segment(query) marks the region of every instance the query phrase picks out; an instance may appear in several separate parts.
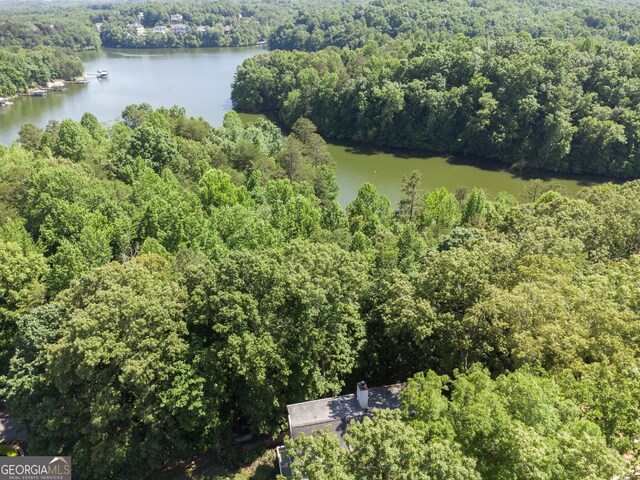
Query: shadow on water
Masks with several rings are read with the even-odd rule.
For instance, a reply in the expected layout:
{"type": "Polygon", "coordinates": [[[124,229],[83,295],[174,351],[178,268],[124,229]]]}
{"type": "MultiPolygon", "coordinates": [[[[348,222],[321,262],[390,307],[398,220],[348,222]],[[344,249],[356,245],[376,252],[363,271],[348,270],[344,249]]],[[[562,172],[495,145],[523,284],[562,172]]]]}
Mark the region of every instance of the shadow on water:
{"type": "Polygon", "coordinates": [[[588,174],[575,174],[563,172],[555,172],[548,170],[530,168],[518,170],[511,168],[507,163],[494,159],[462,154],[453,154],[441,151],[410,149],[391,147],[383,147],[370,144],[362,144],[346,140],[330,140],[331,144],[342,147],[349,154],[372,157],[382,154],[391,156],[400,159],[418,159],[427,162],[436,158],[440,159],[445,158],[447,164],[454,166],[477,168],[484,171],[507,174],[512,178],[527,181],[537,179],[547,182],[560,181],[574,181],[578,187],[587,187],[607,182],[620,183],[631,180],[631,178],[619,178],[602,175],[588,174]]]}

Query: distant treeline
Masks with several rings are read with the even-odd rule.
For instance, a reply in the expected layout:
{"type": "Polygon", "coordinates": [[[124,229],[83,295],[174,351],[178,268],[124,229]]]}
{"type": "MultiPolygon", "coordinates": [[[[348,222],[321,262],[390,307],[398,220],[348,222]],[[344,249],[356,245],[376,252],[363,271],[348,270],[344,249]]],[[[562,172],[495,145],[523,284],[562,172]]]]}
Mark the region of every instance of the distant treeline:
{"type": "Polygon", "coordinates": [[[498,38],[510,32],[527,32],[535,38],[549,36],[561,39],[596,36],[635,44],[640,42],[640,9],[637,3],[620,1],[576,0],[515,2],[507,0],[458,0],[436,1],[402,0],[378,0],[362,3],[349,2],[338,5],[326,0],[308,8],[300,9],[294,18],[284,22],[274,30],[269,39],[271,49],[300,50],[315,51],[331,46],[358,48],[372,41],[379,44],[397,37],[412,37],[420,39],[441,40],[460,34],[472,37],[480,36],[498,38]]]}
{"type": "Polygon", "coordinates": [[[549,36],[561,39],[585,38],[595,36],[636,45],[640,40],[640,7],[633,1],[578,0],[513,2],[506,0],[450,0],[445,2],[408,0],[377,0],[365,2],[326,0],[319,1],[301,0],[290,2],[261,2],[254,0],[226,0],[219,2],[173,2],[107,3],[63,5],[49,3],[29,6],[15,5],[3,7],[4,20],[0,20],[0,46],[13,45],[29,47],[40,44],[63,46],[77,49],[92,48],[102,45],[112,47],[173,47],[228,46],[252,44],[268,38],[271,49],[302,50],[315,51],[331,46],[358,48],[372,41],[381,44],[398,37],[438,40],[447,39],[459,34],[497,38],[512,32],[526,32],[535,38],[549,36]],[[191,28],[183,34],[137,36],[129,25],[140,23],[147,28],[168,23],[172,14],[181,14],[185,23],[191,28]],[[196,26],[212,27],[205,32],[197,31],[196,26]],[[95,23],[103,23],[101,34],[95,27],[95,23]],[[233,28],[224,33],[224,26],[233,28]],[[138,19],[139,11],[145,15],[138,19]]]}
{"type": "Polygon", "coordinates": [[[518,168],[533,167],[556,171],[585,172],[626,177],[640,175],[640,48],[621,43],[599,42],[589,39],[566,42],[549,38],[533,39],[525,32],[497,39],[459,37],[438,43],[399,40],[381,47],[370,45],[356,51],[332,49],[311,53],[275,51],[246,60],[238,71],[232,94],[235,108],[245,111],[275,111],[286,125],[291,125],[301,116],[311,118],[323,135],[383,145],[461,152],[500,159],[518,168]]]}
{"type": "Polygon", "coordinates": [[[78,50],[98,48],[101,44],[99,34],[89,18],[90,10],[85,6],[56,6],[49,3],[46,8],[31,8],[31,6],[15,6],[0,8],[0,47],[7,46],[14,46],[26,48],[32,48],[38,45],[56,46],[78,50]]]}
{"type": "Polygon", "coordinates": [[[84,69],[81,61],[74,53],[66,49],[42,46],[28,50],[17,48],[0,48],[0,96],[10,96],[24,91],[28,88],[45,83],[50,80],[58,78],[69,79],[82,74],[84,69]]]}
{"type": "Polygon", "coordinates": [[[96,12],[91,17],[97,23],[102,23],[101,30],[102,45],[108,47],[147,48],[176,47],[207,47],[252,45],[262,40],[266,40],[272,28],[281,21],[283,13],[291,10],[289,6],[251,1],[242,2],[230,1],[203,3],[184,2],[180,3],[158,2],[139,3],[96,12]],[[150,29],[157,25],[170,26],[170,15],[181,14],[182,19],[173,22],[186,25],[186,33],[175,33],[169,28],[162,34],[154,34],[150,29]],[[131,26],[138,22],[148,30],[146,35],[136,35],[131,26]],[[200,32],[197,27],[206,27],[200,32]],[[139,12],[144,16],[138,17],[139,12]]]}

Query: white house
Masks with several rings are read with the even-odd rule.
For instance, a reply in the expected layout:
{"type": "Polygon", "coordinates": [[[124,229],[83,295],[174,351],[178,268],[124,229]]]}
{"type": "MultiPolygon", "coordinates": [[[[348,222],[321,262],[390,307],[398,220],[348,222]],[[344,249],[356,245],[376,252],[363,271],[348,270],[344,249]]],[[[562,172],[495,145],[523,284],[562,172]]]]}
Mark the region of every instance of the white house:
{"type": "Polygon", "coordinates": [[[127,27],[128,28],[132,29],[136,36],[143,36],[145,35],[145,31],[144,26],[138,23],[134,23],[136,24],[128,24],[127,27]]]}
{"type": "Polygon", "coordinates": [[[179,23],[183,21],[183,16],[180,14],[174,14],[170,15],[170,21],[173,23],[179,23]]]}
{"type": "Polygon", "coordinates": [[[179,24],[172,24],[171,26],[171,30],[175,35],[179,35],[188,33],[189,29],[188,25],[181,23],[177,23],[179,24]]]}
{"type": "Polygon", "coordinates": [[[165,35],[166,33],[166,26],[162,25],[155,25],[153,29],[154,34],[161,35],[165,35]]]}

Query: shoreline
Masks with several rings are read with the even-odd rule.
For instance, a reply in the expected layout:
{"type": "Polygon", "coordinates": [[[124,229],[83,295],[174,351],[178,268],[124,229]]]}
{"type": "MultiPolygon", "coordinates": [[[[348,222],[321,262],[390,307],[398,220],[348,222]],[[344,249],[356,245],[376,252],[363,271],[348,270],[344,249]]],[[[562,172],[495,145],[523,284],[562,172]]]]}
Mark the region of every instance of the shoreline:
{"type": "Polygon", "coordinates": [[[37,85],[36,86],[27,88],[27,90],[13,94],[14,95],[0,97],[7,101],[11,101],[19,97],[34,96],[39,96],[34,94],[36,92],[45,92],[47,95],[52,92],[57,93],[63,93],[66,89],[66,85],[79,85],[88,84],[86,71],[82,76],[70,80],[66,79],[53,79],[48,82],[53,83],[63,83],[64,87],[53,87],[37,85]],[[83,77],[85,81],[78,80],[83,77]]]}

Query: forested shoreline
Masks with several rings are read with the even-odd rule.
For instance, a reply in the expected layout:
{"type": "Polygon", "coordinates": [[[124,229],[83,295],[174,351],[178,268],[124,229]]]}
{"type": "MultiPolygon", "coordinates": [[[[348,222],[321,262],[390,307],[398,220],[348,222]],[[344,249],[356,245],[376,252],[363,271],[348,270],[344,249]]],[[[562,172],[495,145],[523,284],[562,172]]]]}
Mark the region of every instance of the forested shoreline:
{"type": "Polygon", "coordinates": [[[565,0],[551,4],[544,0],[537,0],[526,3],[503,0],[452,0],[445,2],[425,2],[401,0],[376,0],[360,3],[331,0],[261,3],[254,0],[226,0],[214,3],[200,2],[120,2],[85,4],[58,2],[34,3],[30,5],[9,4],[1,9],[5,16],[0,21],[0,46],[32,47],[38,45],[58,46],[78,50],[104,47],[125,48],[153,48],[230,46],[249,45],[267,39],[271,49],[316,51],[332,46],[339,47],[360,48],[371,42],[381,45],[397,38],[437,41],[449,40],[460,34],[470,37],[500,38],[512,32],[529,34],[534,38],[549,37],[565,40],[588,37],[634,45],[640,42],[640,7],[634,1],[565,0]],[[171,23],[184,24],[187,28],[176,35],[170,28],[171,23]],[[152,30],[157,24],[168,27],[163,34],[154,34],[152,30]],[[140,25],[146,29],[145,35],[137,35],[134,25],[140,25]],[[180,14],[179,20],[171,21],[171,15],[180,14]]]}
{"type": "Polygon", "coordinates": [[[453,194],[443,188],[423,192],[417,173],[403,180],[403,198],[396,211],[372,184],[364,184],[352,204],[341,208],[330,155],[311,121],[300,118],[285,138],[271,122],[243,123],[235,112],[228,113],[222,127],[214,128],[177,107],[154,110],[146,104],[126,107],[121,121],[106,127],[88,113],[79,121],[51,122],[45,130],[26,124],[16,145],[0,148],[0,288],[2,396],[12,416],[22,419],[29,432],[29,454],[71,454],[80,479],[148,478],[192,454],[206,450],[229,451],[237,434],[278,435],[285,427],[287,404],[339,393],[358,377],[373,383],[410,380],[403,412],[377,416],[349,432],[354,456],[347,456],[331,437],[299,440],[289,446],[299,459],[293,469],[305,478],[378,478],[377,467],[437,476],[445,480],[513,478],[514,471],[561,479],[608,478],[629,468],[637,453],[634,441],[640,434],[639,408],[640,264],[640,181],[585,188],[575,199],[532,185],[525,203],[505,193],[488,200],[481,189],[453,194]],[[376,445],[376,461],[368,456],[370,442],[376,445]]]}
{"type": "Polygon", "coordinates": [[[538,168],[561,172],[588,173],[634,178],[640,175],[640,126],[637,107],[640,101],[635,86],[640,84],[640,48],[622,44],[599,43],[589,39],[567,43],[548,38],[534,39],[524,33],[494,40],[462,37],[442,42],[397,41],[378,47],[372,45],[356,50],[328,49],[312,53],[275,51],[248,59],[238,70],[232,93],[233,104],[242,112],[275,112],[285,125],[291,125],[300,115],[312,119],[324,136],[387,146],[457,152],[499,159],[515,169],[538,168]]]}
{"type": "Polygon", "coordinates": [[[203,451],[222,466],[232,463],[242,437],[268,442],[287,435],[287,405],[349,392],[363,378],[372,386],[404,382],[400,410],[376,411],[348,427],[345,450],[335,435],[319,431],[284,441],[298,480],[609,480],[629,476],[640,460],[640,180],[593,185],[569,197],[541,180],[532,180],[519,198],[504,192],[489,198],[483,188],[425,189],[418,171],[402,178],[401,199],[396,207],[370,183],[363,183],[351,204],[340,205],[334,162],[323,136],[397,147],[460,152],[499,159],[514,168],[640,177],[640,15],[636,1],[563,0],[559,2],[490,0],[333,2],[225,2],[153,2],[10,7],[0,25],[0,95],[10,95],[52,78],[79,75],[78,50],[109,44],[116,47],[239,45],[266,38],[274,51],[247,59],[237,72],[231,100],[239,111],[274,113],[287,130],[264,118],[244,123],[236,111],[228,111],[220,128],[188,115],[184,108],[129,104],[116,121],[104,125],[89,111],[79,119],[52,119],[45,128],[25,123],[12,146],[0,146],[0,396],[4,412],[28,430],[28,455],[72,455],[74,476],[83,480],[161,479],[203,451]],[[175,25],[172,33],[142,33],[163,25],[175,25]]]}
{"type": "Polygon", "coordinates": [[[24,49],[16,47],[0,48],[0,97],[5,97],[25,92],[29,88],[45,84],[54,79],[64,79],[69,80],[84,74],[84,68],[79,58],[73,53],[68,50],[57,47],[38,46],[32,49],[24,49]]]}

